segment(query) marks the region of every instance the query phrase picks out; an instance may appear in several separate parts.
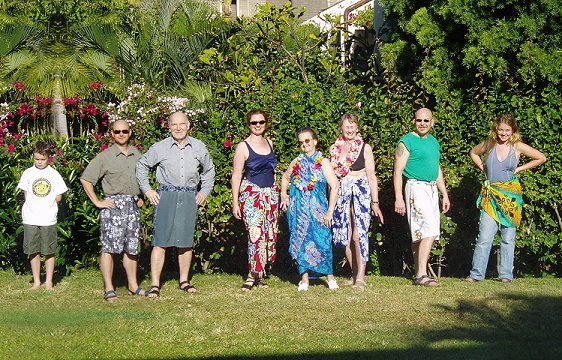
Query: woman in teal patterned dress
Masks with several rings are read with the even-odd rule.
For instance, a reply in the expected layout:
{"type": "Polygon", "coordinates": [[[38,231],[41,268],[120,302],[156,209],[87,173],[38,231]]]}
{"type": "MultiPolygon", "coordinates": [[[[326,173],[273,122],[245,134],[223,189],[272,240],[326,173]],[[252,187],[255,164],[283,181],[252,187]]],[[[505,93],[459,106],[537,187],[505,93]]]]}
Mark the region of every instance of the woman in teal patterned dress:
{"type": "Polygon", "coordinates": [[[329,289],[334,290],[339,288],[333,274],[333,261],[330,229],[339,189],[339,183],[328,158],[323,157],[316,149],[318,138],[313,129],[307,127],[297,131],[298,140],[303,153],[293,160],[283,175],[281,193],[281,208],[287,211],[290,233],[290,246],[289,251],[292,257],[297,263],[301,279],[298,286],[298,291],[307,291],[309,286],[309,274],[318,274],[327,275],[329,289]],[[330,185],[329,202],[327,198],[327,185],[330,185]],[[290,194],[286,195],[290,183],[290,194]]]}

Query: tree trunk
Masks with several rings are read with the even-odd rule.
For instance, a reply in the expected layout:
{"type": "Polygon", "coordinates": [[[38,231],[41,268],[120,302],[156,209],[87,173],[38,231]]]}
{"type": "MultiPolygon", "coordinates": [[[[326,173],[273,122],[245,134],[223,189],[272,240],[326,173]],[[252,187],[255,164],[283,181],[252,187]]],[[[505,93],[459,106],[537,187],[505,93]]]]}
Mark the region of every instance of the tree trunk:
{"type": "Polygon", "coordinates": [[[51,122],[54,136],[68,137],[68,133],[67,118],[66,120],[64,101],[62,97],[61,90],[61,85],[60,78],[58,75],[55,79],[55,83],[53,89],[53,100],[51,108],[51,122]]]}

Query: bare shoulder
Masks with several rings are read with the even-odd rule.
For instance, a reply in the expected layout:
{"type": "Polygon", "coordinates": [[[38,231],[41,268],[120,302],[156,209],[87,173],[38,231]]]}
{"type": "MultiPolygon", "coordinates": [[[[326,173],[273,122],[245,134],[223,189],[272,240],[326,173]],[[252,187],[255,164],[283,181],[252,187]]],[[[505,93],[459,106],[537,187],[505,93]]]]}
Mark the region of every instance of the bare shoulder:
{"type": "Polygon", "coordinates": [[[364,150],[366,154],[372,154],[373,152],[373,148],[367,143],[366,142],[364,146],[365,148],[364,150]]]}
{"type": "Polygon", "coordinates": [[[324,157],[322,160],[322,166],[326,166],[330,167],[332,166],[330,161],[329,158],[324,157]]]}
{"type": "Polygon", "coordinates": [[[244,155],[245,159],[249,154],[249,152],[247,144],[244,140],[236,145],[235,154],[236,155],[241,156],[239,155],[244,155]]]}
{"type": "Polygon", "coordinates": [[[405,145],[402,141],[400,141],[397,146],[396,151],[396,153],[398,156],[402,156],[406,151],[407,153],[407,149],[405,145]]]}

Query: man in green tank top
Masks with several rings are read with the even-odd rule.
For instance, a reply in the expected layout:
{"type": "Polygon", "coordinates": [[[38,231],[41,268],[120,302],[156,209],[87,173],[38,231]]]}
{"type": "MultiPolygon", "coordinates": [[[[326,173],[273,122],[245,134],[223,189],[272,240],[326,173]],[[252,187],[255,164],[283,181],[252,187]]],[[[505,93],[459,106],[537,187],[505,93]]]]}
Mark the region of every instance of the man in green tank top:
{"type": "Polygon", "coordinates": [[[416,111],[413,123],[416,127],[414,131],[403,136],[398,142],[394,167],[395,211],[402,216],[407,215],[412,238],[412,249],[415,266],[415,273],[414,285],[429,286],[437,286],[438,282],[427,274],[428,261],[434,241],[439,238],[440,230],[439,190],[442,195],[442,205],[444,213],[449,210],[450,204],[440,164],[440,145],[433,135],[428,134],[434,124],[434,119],[431,111],[425,107],[416,111]],[[407,180],[403,190],[403,176],[407,180]]]}

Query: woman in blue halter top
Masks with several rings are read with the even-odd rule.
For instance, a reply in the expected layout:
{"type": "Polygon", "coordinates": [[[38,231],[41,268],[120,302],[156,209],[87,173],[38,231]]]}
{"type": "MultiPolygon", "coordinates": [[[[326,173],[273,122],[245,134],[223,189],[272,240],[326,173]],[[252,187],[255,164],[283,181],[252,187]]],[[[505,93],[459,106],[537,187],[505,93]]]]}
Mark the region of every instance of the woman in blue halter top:
{"type": "Polygon", "coordinates": [[[248,264],[249,272],[241,290],[250,291],[254,286],[267,287],[263,279],[267,265],[273,263],[276,257],[277,229],[279,194],[279,188],[275,181],[274,171],[277,165],[278,160],[273,148],[272,142],[264,136],[267,125],[267,114],[261,110],[252,110],[247,115],[246,119],[251,133],[245,140],[237,145],[234,158],[233,170],[231,179],[232,191],[232,209],[234,217],[243,220],[249,235],[248,242],[248,264]]]}

